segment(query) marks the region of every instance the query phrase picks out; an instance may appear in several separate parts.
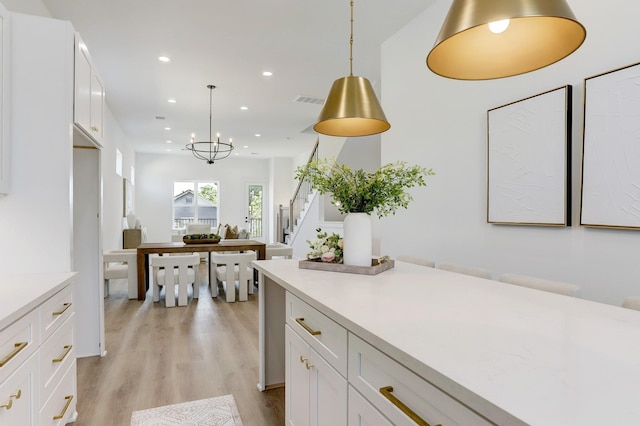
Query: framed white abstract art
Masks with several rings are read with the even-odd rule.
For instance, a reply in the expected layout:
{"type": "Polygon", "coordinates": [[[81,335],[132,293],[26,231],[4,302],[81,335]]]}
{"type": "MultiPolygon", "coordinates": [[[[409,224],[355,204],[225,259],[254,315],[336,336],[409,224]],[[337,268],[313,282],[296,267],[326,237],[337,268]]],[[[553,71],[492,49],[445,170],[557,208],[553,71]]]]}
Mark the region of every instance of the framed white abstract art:
{"type": "Polygon", "coordinates": [[[568,85],[491,109],[487,113],[488,144],[487,167],[487,222],[495,224],[557,226],[570,226],[570,207],[571,109],[572,86],[568,85]]]}
{"type": "Polygon", "coordinates": [[[584,124],[580,224],[586,226],[636,229],[640,229],[640,64],[635,64],[584,79],[584,124]]]}

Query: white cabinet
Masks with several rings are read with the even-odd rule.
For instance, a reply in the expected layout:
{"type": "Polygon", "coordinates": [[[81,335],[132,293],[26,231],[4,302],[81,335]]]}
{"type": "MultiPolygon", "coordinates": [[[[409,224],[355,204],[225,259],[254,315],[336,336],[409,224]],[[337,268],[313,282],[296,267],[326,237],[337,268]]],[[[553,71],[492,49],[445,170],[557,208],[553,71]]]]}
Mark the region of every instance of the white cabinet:
{"type": "Polygon", "coordinates": [[[93,63],[89,52],[80,35],[76,33],[75,40],[75,74],[74,121],[77,127],[93,140],[102,146],[104,134],[104,112],[105,92],[104,85],[93,63]]]}
{"type": "Polygon", "coordinates": [[[347,382],[346,378],[347,354],[347,333],[345,329],[315,309],[288,292],[286,298],[285,353],[285,412],[286,424],[292,426],[317,425],[343,425],[347,423],[347,382]]]}
{"type": "Polygon", "coordinates": [[[349,400],[348,417],[348,426],[393,426],[393,424],[387,419],[357,391],[349,384],[348,396],[349,400]]]}
{"type": "MultiPolygon", "coordinates": [[[[76,409],[76,366],[74,346],[75,342],[75,316],[72,298],[72,290],[70,281],[66,281],[60,290],[46,296],[41,295],[25,305],[24,312],[16,311],[9,313],[2,311],[6,316],[0,318],[0,322],[8,324],[0,329],[0,426],[30,426],[53,425],[57,426],[74,421],[77,416],[76,409]]],[[[18,276],[12,277],[11,284],[18,287],[22,284],[18,276]]]]}
{"type": "Polygon", "coordinates": [[[9,77],[10,52],[9,49],[9,14],[5,8],[0,3],[0,196],[5,195],[9,192],[10,174],[10,135],[9,126],[10,122],[9,105],[10,98],[9,93],[10,84],[9,77]]]}

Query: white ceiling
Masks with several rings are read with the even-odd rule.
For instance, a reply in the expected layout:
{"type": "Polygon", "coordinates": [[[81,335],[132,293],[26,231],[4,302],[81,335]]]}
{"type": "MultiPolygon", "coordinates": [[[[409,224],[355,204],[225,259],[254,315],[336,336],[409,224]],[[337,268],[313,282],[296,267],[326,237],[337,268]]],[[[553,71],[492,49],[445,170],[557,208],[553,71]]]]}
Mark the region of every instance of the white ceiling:
{"type": "MultiPolygon", "coordinates": [[[[308,130],[320,113],[321,105],[294,101],[301,96],[325,99],[333,80],[349,75],[349,0],[42,0],[55,18],[69,20],[82,36],[105,83],[107,104],[137,152],[189,154],[182,149],[194,132],[197,140],[208,140],[209,129],[209,83],[218,86],[213,92],[213,133],[220,131],[222,141],[232,137],[238,154],[255,158],[291,156],[309,152],[317,136],[308,130]],[[157,58],[162,55],[170,57],[171,63],[160,63],[157,58]],[[273,71],[273,77],[262,77],[264,70],[273,71]],[[175,98],[178,103],[168,104],[168,98],[175,98]],[[243,104],[250,109],[241,112],[243,104]]],[[[380,65],[379,45],[430,5],[434,0],[367,0],[354,3],[353,74],[368,77],[379,94],[380,65]]],[[[425,57],[434,40],[424,40],[425,57]]]]}

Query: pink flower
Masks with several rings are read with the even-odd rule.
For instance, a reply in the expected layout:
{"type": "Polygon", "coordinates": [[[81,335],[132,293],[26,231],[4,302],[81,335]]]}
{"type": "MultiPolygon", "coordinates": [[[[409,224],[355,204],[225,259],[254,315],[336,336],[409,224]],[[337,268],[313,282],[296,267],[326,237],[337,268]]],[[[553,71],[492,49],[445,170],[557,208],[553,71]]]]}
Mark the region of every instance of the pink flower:
{"type": "Polygon", "coordinates": [[[322,254],[321,259],[324,262],[330,262],[334,261],[335,257],[335,256],[334,252],[329,251],[322,254]]]}

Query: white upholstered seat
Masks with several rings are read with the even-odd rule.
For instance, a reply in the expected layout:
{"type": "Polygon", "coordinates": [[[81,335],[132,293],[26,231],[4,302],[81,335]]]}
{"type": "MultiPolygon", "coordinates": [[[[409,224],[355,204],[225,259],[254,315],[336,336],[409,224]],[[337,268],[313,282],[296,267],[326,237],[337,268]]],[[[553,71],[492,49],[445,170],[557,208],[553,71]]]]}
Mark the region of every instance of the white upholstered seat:
{"type": "Polygon", "coordinates": [[[109,296],[109,280],[114,279],[126,279],[128,282],[128,299],[137,299],[137,253],[136,249],[125,249],[123,250],[116,250],[103,253],[104,296],[105,297],[109,296]]]}
{"type": "Polygon", "coordinates": [[[467,275],[475,276],[480,278],[491,279],[491,275],[489,271],[485,269],[474,267],[470,267],[454,263],[444,262],[440,262],[436,264],[436,268],[453,272],[455,272],[467,275]]]}
{"type": "Polygon", "coordinates": [[[267,260],[275,258],[280,258],[291,259],[293,254],[293,248],[285,244],[279,243],[272,244],[267,244],[265,251],[265,259],[267,260]]]}
{"type": "Polygon", "coordinates": [[[635,310],[639,310],[640,312],[640,296],[628,296],[623,300],[622,307],[635,310]]]}
{"type": "Polygon", "coordinates": [[[435,261],[429,259],[412,256],[398,256],[397,255],[396,260],[404,262],[411,263],[418,265],[430,267],[435,267],[435,261]]]}
{"type": "Polygon", "coordinates": [[[257,258],[254,251],[244,253],[236,253],[232,254],[224,253],[211,253],[211,266],[215,268],[215,274],[216,280],[212,280],[210,284],[212,297],[217,297],[218,293],[218,280],[222,283],[225,290],[226,298],[226,302],[235,302],[236,282],[238,283],[238,301],[244,301],[248,300],[248,294],[253,294],[253,269],[250,263],[257,258]]]}
{"type": "Polygon", "coordinates": [[[153,301],[158,303],[160,296],[160,286],[164,286],[165,290],[165,307],[171,307],[175,306],[175,286],[178,285],[178,306],[186,306],[188,301],[188,286],[193,284],[193,298],[197,300],[199,292],[199,281],[198,266],[200,262],[200,256],[196,253],[188,255],[164,256],[154,255],[150,257],[151,265],[153,268],[153,301]]]}
{"type": "Polygon", "coordinates": [[[512,284],[549,292],[570,296],[577,296],[579,292],[579,286],[570,283],[555,281],[534,277],[509,273],[505,273],[500,278],[501,282],[512,284]]]}

